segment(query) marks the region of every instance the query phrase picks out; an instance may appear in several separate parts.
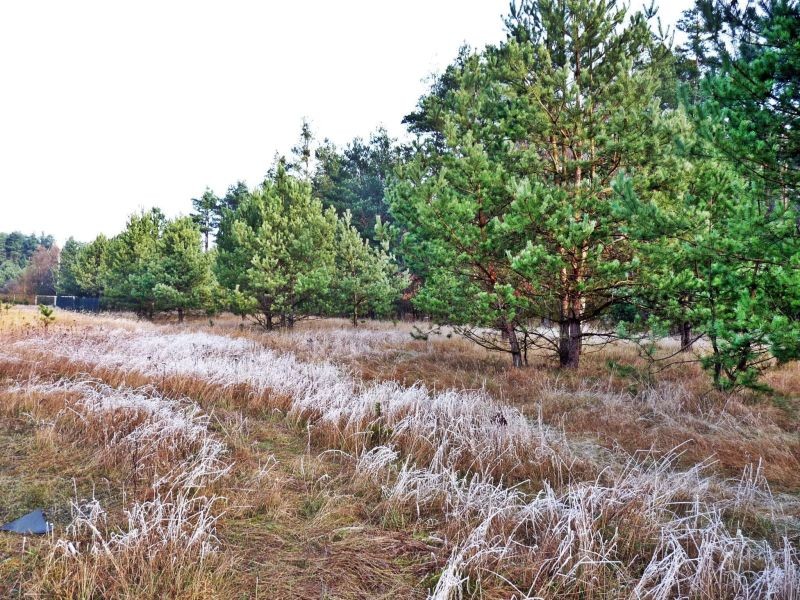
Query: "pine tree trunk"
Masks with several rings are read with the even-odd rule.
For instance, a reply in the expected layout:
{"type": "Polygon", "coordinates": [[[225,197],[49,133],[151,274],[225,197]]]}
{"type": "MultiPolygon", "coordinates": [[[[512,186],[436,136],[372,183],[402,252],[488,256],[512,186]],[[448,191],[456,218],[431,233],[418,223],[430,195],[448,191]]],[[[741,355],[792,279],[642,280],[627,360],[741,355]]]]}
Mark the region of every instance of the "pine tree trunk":
{"type": "MultiPolygon", "coordinates": [[[[568,359],[569,349],[569,326],[567,320],[570,305],[568,295],[564,293],[561,299],[559,326],[559,347],[558,345],[559,361],[561,366],[565,365],[568,359]]],[[[562,268],[560,275],[561,285],[566,287],[568,284],[568,276],[566,268],[562,268]]]]}
{"type": "Polygon", "coordinates": [[[567,361],[564,366],[568,368],[578,369],[580,357],[582,350],[582,329],[580,320],[576,318],[569,321],[569,340],[567,361]]]}
{"type": "Polygon", "coordinates": [[[747,369],[750,356],[750,344],[748,343],[743,346],[740,352],[739,359],[737,363],[737,373],[744,373],[747,369]]]}
{"type": "Polygon", "coordinates": [[[721,358],[719,356],[715,356],[715,360],[714,364],[713,375],[714,387],[720,391],[722,388],[721,378],[722,370],[721,358]]]}
{"type": "Polygon", "coordinates": [[[579,365],[580,357],[582,350],[582,326],[581,317],[583,310],[583,303],[581,297],[565,295],[562,301],[562,319],[560,323],[559,358],[561,367],[577,369],[579,365]]]}
{"type": "Polygon", "coordinates": [[[502,330],[507,336],[509,342],[512,359],[512,366],[515,368],[521,368],[523,365],[522,354],[514,324],[506,321],[502,330]]]}
{"type": "Polygon", "coordinates": [[[684,321],[681,325],[681,352],[688,352],[691,348],[693,344],[692,339],[692,324],[688,321],[684,321]]]}
{"type": "Polygon", "coordinates": [[[264,328],[270,332],[273,328],[273,324],[272,319],[273,315],[272,311],[271,304],[264,296],[260,300],[261,310],[264,317],[264,328]]]}
{"type": "Polygon", "coordinates": [[[178,319],[178,323],[183,323],[184,321],[184,309],[180,306],[177,310],[178,319]]]}

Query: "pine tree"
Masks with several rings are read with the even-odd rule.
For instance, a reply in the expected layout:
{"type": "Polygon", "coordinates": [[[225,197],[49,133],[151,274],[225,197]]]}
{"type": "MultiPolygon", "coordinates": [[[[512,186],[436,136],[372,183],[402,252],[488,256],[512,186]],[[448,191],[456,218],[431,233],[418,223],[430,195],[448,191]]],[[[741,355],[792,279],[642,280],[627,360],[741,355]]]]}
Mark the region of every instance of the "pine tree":
{"type": "Polygon", "coordinates": [[[44,328],[46,332],[49,326],[55,322],[56,318],[53,307],[42,304],[38,305],[38,317],[44,328]]]}
{"type": "Polygon", "coordinates": [[[394,302],[409,283],[408,277],[400,272],[385,248],[373,248],[351,223],[351,214],[347,211],[337,224],[335,250],[335,275],[331,287],[331,296],[334,312],[342,312],[349,315],[354,326],[357,326],[359,317],[371,313],[378,315],[386,315],[391,309],[394,302]]]}
{"type": "Polygon", "coordinates": [[[105,261],[106,266],[101,283],[106,300],[114,307],[131,309],[142,315],[152,316],[157,308],[157,301],[154,291],[155,286],[158,282],[159,241],[167,222],[166,217],[158,208],[132,215],[129,219],[125,230],[113,238],[108,245],[105,261]]]}
{"type": "MultiPolygon", "coordinates": [[[[683,171],[686,187],[668,212],[662,207],[649,215],[645,228],[653,232],[653,223],[659,223],[659,238],[638,248],[645,268],[640,292],[653,331],[667,333],[677,324],[682,334],[682,351],[688,351],[694,340],[705,337],[710,341],[711,351],[699,353],[696,358],[711,372],[716,388],[759,387],[758,377],[774,360],[785,361],[800,358],[800,238],[797,232],[797,212],[780,207],[765,211],[761,186],[743,177],[735,165],[717,153],[704,139],[690,136],[686,141],[691,160],[683,171]]],[[[639,203],[629,187],[629,204],[639,203]]],[[[673,356],[654,357],[668,364],[673,356]]],[[[682,356],[678,360],[683,363],[692,359],[682,356]]]]}
{"type": "Polygon", "coordinates": [[[378,128],[367,141],[356,137],[341,150],[327,140],[315,152],[317,164],[313,178],[314,193],[325,205],[334,207],[341,218],[348,210],[352,216],[352,224],[363,237],[374,240],[376,222],[379,218],[384,224],[391,220],[385,197],[386,187],[400,156],[400,149],[384,128],[378,128]]]}
{"type": "Polygon", "coordinates": [[[220,221],[226,209],[232,211],[236,210],[241,203],[249,194],[249,190],[246,184],[242,181],[239,181],[234,185],[229,186],[225,196],[219,201],[217,210],[216,219],[218,223],[220,221]]]}
{"type": "Polygon", "coordinates": [[[106,273],[107,265],[106,256],[110,240],[101,234],[90,243],[82,246],[73,269],[74,277],[81,296],[100,297],[103,291],[103,283],[106,273]]]}
{"type": "Polygon", "coordinates": [[[192,203],[194,211],[191,216],[194,221],[198,226],[203,237],[204,245],[204,251],[208,252],[209,248],[209,238],[212,233],[215,233],[219,223],[220,201],[218,197],[207,187],[201,197],[192,199],[192,203]]]}
{"type": "Polygon", "coordinates": [[[59,295],[82,295],[82,291],[78,281],[78,263],[85,244],[78,242],[71,236],[66,242],[60,254],[56,289],[59,295]]]}
{"type": "Polygon", "coordinates": [[[768,183],[774,196],[772,202],[788,203],[800,182],[800,25],[800,4],[791,0],[767,0],[746,3],[697,0],[697,11],[703,16],[705,29],[713,47],[712,58],[718,65],[706,80],[704,89],[707,99],[703,107],[706,115],[713,117],[715,147],[746,171],[749,178],[760,177],[768,183]]]}
{"type": "Polygon", "coordinates": [[[567,0],[514,3],[508,20],[509,38],[504,44],[472,56],[461,56],[445,93],[423,100],[424,111],[438,115],[426,121],[441,130],[402,170],[402,181],[392,191],[392,212],[408,230],[405,247],[410,261],[424,266],[425,284],[417,300],[419,307],[448,322],[497,328],[502,335],[490,339],[472,327],[466,333],[481,344],[511,352],[514,365],[522,365],[524,346],[530,341],[553,349],[563,366],[577,368],[586,332],[582,324],[599,319],[614,305],[625,301],[640,267],[615,208],[614,181],[624,172],[639,190],[659,190],[664,175],[659,168],[671,139],[661,121],[661,106],[656,95],[666,63],[642,14],[627,15],[617,3],[594,0],[567,0]],[[534,329],[543,318],[558,325],[555,338],[534,329]]]}
{"type": "Polygon", "coordinates": [[[694,337],[707,336],[712,351],[700,357],[718,388],[759,387],[758,376],[773,360],[786,361],[800,357],[800,240],[796,197],[798,165],[797,108],[800,104],[796,65],[800,50],[795,35],[800,29],[800,10],[796,3],[779,0],[744,5],[701,0],[682,25],[691,33],[687,50],[697,66],[685,103],[697,132],[683,140],[689,167],[684,170],[687,187],[677,207],[681,214],[662,219],[668,226],[660,243],[652,246],[657,260],[648,263],[651,276],[647,297],[655,319],[667,326],[680,321],[685,351],[689,345],[688,327],[694,328],[694,337]]]}
{"type": "Polygon", "coordinates": [[[191,217],[173,219],[166,225],[159,241],[159,261],[155,270],[157,282],[154,287],[153,291],[160,310],[177,310],[178,322],[183,322],[186,310],[211,307],[214,294],[215,283],[212,272],[212,256],[201,248],[201,231],[191,217]]]}
{"type": "Polygon", "coordinates": [[[303,118],[300,136],[297,145],[291,149],[294,160],[288,164],[288,170],[297,174],[298,176],[307,181],[311,179],[311,160],[314,154],[312,148],[314,137],[310,123],[307,118],[303,118]]]}
{"type": "MultiPolygon", "coordinates": [[[[291,176],[279,163],[274,175],[246,197],[235,211],[228,212],[221,222],[217,271],[220,282],[231,291],[244,295],[257,321],[267,329],[272,329],[277,319],[281,325],[291,327],[298,318],[321,311],[334,271],[334,239],[336,228],[336,216],[332,209],[324,211],[320,202],[312,197],[310,183],[291,176]]],[[[241,298],[236,303],[241,307],[246,305],[241,298]]]]}

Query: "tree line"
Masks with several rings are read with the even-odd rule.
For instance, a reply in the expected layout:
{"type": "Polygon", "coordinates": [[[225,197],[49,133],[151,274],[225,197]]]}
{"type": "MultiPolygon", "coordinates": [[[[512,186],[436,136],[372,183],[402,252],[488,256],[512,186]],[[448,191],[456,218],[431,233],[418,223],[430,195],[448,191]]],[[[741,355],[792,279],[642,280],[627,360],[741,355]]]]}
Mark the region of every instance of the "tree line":
{"type": "Polygon", "coordinates": [[[101,295],[108,304],[150,315],[159,310],[230,310],[253,318],[266,328],[289,326],[309,315],[348,315],[356,325],[362,315],[388,315],[402,292],[436,326],[445,325],[486,348],[509,353],[514,366],[525,365],[529,348],[548,351],[563,367],[576,368],[587,348],[623,337],[637,341],[652,360],[684,361],[700,337],[711,347],[701,357],[718,387],[755,386],[765,365],[800,357],[800,217],[797,194],[798,172],[800,9],[796,0],[766,0],[744,3],[698,0],[678,24],[688,41],[675,49],[650,9],[634,13],[615,0],[520,0],[511,4],[503,42],[478,50],[464,48],[404,120],[413,141],[401,145],[380,128],[366,140],[357,138],[341,149],[326,139],[318,144],[307,122],[289,158],[278,158],[262,183],[252,189],[240,181],[219,198],[210,188],[193,201],[192,216],[169,220],[156,209],[132,216],[124,233],[85,244],[68,241],[62,253],[57,286],[66,293],[101,295]],[[680,351],[669,357],[657,355],[653,339],[668,332],[680,335],[680,351]]]}
{"type": "Polygon", "coordinates": [[[226,310],[252,317],[267,330],[277,326],[292,327],[298,320],[311,316],[348,316],[356,326],[362,317],[389,315],[395,300],[408,284],[407,276],[399,269],[385,244],[368,242],[353,224],[349,210],[339,216],[333,207],[326,208],[312,192],[312,181],[294,173],[287,160],[280,159],[261,184],[250,190],[241,182],[231,187],[225,197],[219,199],[209,190],[193,201],[195,212],[190,216],[169,219],[157,208],[131,215],[123,232],[110,239],[100,236],[87,245],[68,239],[62,252],[58,273],[59,293],[101,297],[106,308],[132,310],[141,315],[151,317],[158,311],[175,311],[180,322],[188,311],[216,312],[226,310]]]}

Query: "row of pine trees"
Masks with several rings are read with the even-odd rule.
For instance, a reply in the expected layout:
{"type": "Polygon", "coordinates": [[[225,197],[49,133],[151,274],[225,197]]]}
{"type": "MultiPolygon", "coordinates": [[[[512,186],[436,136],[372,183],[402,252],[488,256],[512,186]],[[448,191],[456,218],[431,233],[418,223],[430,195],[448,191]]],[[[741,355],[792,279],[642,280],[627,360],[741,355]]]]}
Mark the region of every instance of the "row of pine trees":
{"type": "Polygon", "coordinates": [[[100,236],[87,245],[68,240],[60,258],[58,286],[62,294],[101,296],[106,308],[130,310],[151,318],[158,311],[175,311],[180,322],[188,311],[203,311],[209,314],[224,310],[251,316],[268,330],[277,325],[292,327],[297,320],[313,315],[340,315],[349,317],[356,326],[360,317],[389,315],[399,294],[408,286],[408,280],[382,245],[369,244],[352,225],[349,212],[339,218],[333,208],[324,209],[320,201],[312,196],[310,183],[287,173],[282,166],[255,189],[245,194],[236,208],[223,209],[214,247],[205,251],[201,229],[194,217],[181,217],[170,220],[157,208],[132,215],[124,231],[110,240],[100,236]]]}
{"type": "Polygon", "coordinates": [[[366,142],[357,138],[342,150],[326,140],[317,145],[307,123],[290,160],[279,159],[262,184],[253,190],[239,182],[221,199],[209,190],[194,202],[194,216],[169,221],[157,210],[133,216],[123,234],[82,246],[70,241],[63,251],[61,284],[149,314],[157,310],[229,309],[252,316],[265,327],[290,326],[306,315],[386,315],[413,277],[414,308],[487,348],[510,353],[514,366],[523,366],[531,347],[551,352],[564,367],[577,367],[586,348],[622,337],[634,338],[654,360],[683,360],[701,337],[711,348],[701,357],[718,387],[754,386],[765,365],[800,357],[800,225],[798,191],[800,121],[800,9],[796,0],[764,0],[744,3],[701,0],[679,22],[687,41],[675,49],[651,10],[633,13],[615,0],[522,0],[511,3],[505,41],[481,50],[464,49],[404,121],[414,141],[400,145],[380,129],[366,142]],[[653,339],[666,333],[680,334],[678,357],[655,357],[653,339]]]}

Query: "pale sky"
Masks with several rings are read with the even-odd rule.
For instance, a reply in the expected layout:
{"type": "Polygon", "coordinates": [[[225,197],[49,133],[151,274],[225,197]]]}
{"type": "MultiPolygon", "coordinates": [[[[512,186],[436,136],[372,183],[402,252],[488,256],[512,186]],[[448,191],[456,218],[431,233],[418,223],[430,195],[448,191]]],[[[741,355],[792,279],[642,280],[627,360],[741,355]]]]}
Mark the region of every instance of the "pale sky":
{"type": "MultiPolygon", "coordinates": [[[[101,232],[112,236],[122,229],[128,214],[140,208],[159,206],[170,216],[189,213],[191,197],[200,195],[207,184],[219,194],[240,178],[252,186],[261,181],[276,152],[286,153],[296,141],[303,116],[309,118],[316,134],[342,145],[357,135],[366,136],[381,123],[394,135],[403,134],[402,117],[413,109],[431,74],[440,71],[453,59],[463,42],[477,48],[503,39],[502,15],[507,12],[508,0],[307,0],[303,2],[240,0],[91,0],[0,0],[0,195],[0,231],[51,232],[61,244],[70,235],[87,242],[101,232]]],[[[661,21],[672,24],[692,0],[661,1],[661,21]]]]}

